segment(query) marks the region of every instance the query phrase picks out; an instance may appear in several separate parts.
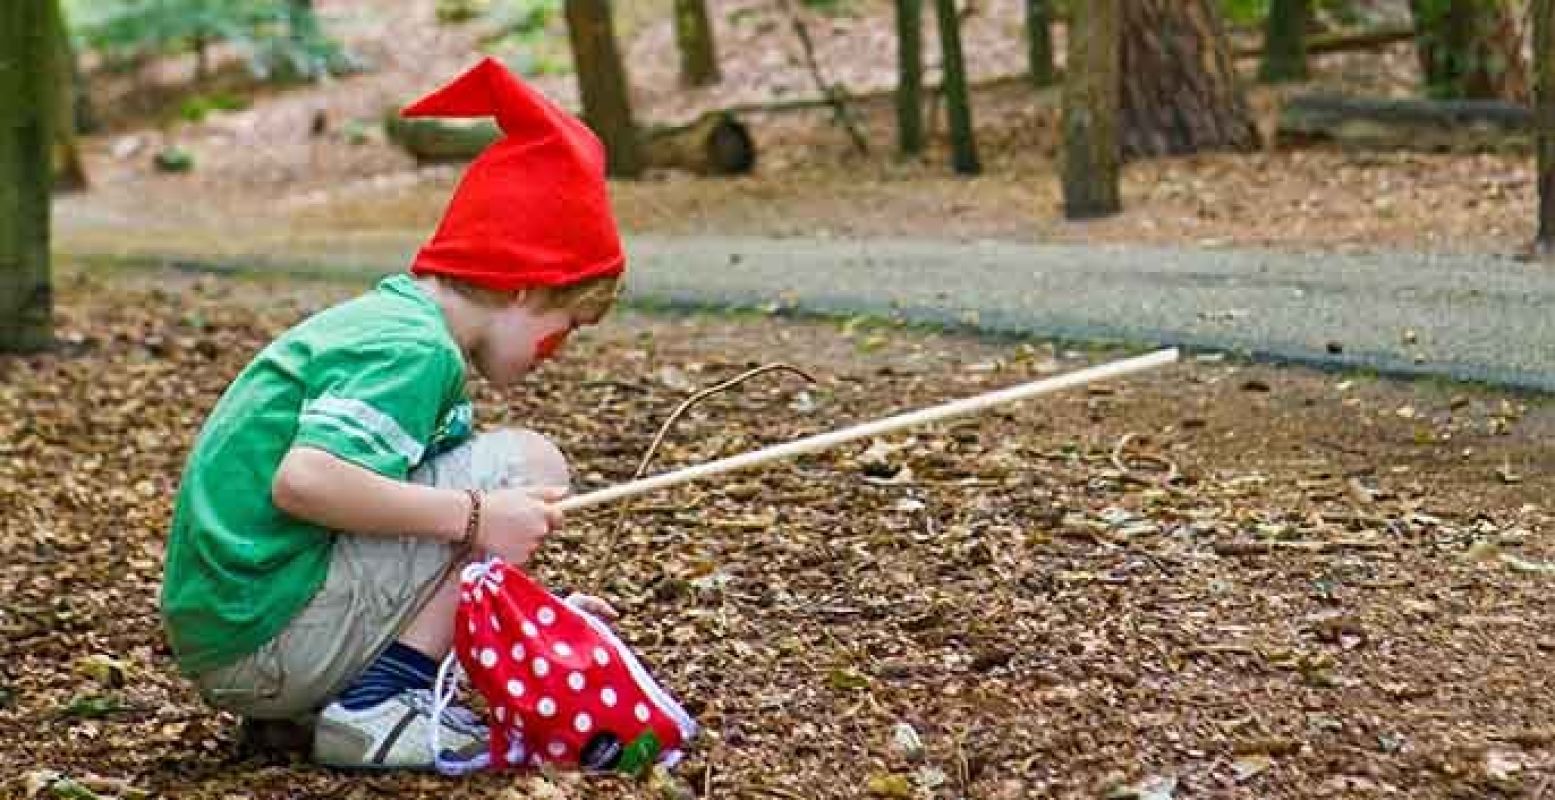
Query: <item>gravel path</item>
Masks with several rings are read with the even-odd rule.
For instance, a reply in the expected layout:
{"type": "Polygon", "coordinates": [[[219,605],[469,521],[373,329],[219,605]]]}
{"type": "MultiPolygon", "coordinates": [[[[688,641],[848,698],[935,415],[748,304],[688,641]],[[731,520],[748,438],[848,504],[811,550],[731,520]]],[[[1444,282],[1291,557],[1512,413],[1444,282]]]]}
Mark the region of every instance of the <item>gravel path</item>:
{"type": "MultiPolygon", "coordinates": [[[[629,295],[642,302],[697,307],[781,307],[821,314],[890,314],[915,322],[971,327],[985,332],[1232,351],[1258,358],[1460,379],[1555,392],[1555,267],[1494,257],[1386,253],[1363,255],[1306,255],[1253,251],[1030,245],[996,242],[638,237],[629,242],[633,263],[629,295]]],[[[257,268],[360,276],[401,269],[421,240],[422,232],[384,232],[323,238],[254,231],[163,232],[125,229],[67,215],[59,221],[58,247],[69,256],[184,262],[208,268],[257,268]]]]}

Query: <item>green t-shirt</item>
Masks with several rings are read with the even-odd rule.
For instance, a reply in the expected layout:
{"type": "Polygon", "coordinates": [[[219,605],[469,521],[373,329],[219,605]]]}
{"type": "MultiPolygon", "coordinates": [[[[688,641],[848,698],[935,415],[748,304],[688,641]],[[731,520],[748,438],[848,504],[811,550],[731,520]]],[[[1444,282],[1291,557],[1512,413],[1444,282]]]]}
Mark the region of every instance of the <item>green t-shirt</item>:
{"type": "Polygon", "coordinates": [[[400,480],[425,459],[468,439],[472,426],[463,359],[439,309],[408,276],[387,277],[373,291],[307,319],[272,342],[236,377],[208,418],[189,457],[180,486],[167,549],[161,611],[179,665],[186,673],[199,674],[234,662],[270,641],[310,600],[326,578],[334,537],[331,531],[286,515],[271,503],[271,484],[283,456],[295,445],[315,447],[383,475],[400,480]]]}

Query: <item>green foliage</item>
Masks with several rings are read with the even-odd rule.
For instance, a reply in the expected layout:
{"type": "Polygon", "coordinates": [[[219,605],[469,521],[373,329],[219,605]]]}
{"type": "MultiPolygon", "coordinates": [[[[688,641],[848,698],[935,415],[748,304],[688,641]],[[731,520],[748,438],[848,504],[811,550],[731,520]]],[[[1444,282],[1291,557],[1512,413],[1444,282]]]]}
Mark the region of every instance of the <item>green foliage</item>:
{"type": "Polygon", "coordinates": [[[470,21],[479,17],[486,13],[491,5],[490,0],[437,0],[435,12],[437,20],[444,24],[458,24],[470,21]]]}
{"type": "Polygon", "coordinates": [[[827,14],[836,15],[844,13],[848,11],[851,4],[850,0],[800,0],[801,5],[812,10],[827,14]]]}
{"type": "Polygon", "coordinates": [[[509,67],[520,74],[531,76],[566,74],[571,71],[569,51],[563,37],[556,35],[554,23],[562,14],[562,0],[496,0],[487,12],[493,27],[501,33],[482,42],[489,50],[516,51],[505,59],[509,67]]]}
{"type": "MultiPolygon", "coordinates": [[[[1260,24],[1268,16],[1270,0],[1219,0],[1221,10],[1227,22],[1235,26],[1248,27],[1260,24]]],[[[1363,20],[1353,0],[1312,0],[1313,12],[1343,24],[1357,24],[1363,20]]],[[[1425,0],[1430,3],[1439,0],[1425,0]]]]}
{"type": "Polygon", "coordinates": [[[249,104],[243,98],[224,92],[219,92],[207,95],[198,94],[185,99],[179,107],[179,117],[191,123],[200,122],[213,111],[235,111],[244,109],[249,104]]]}
{"type": "Polygon", "coordinates": [[[97,51],[109,60],[128,61],[141,57],[198,51],[215,42],[233,43],[244,53],[251,71],[263,78],[289,77],[314,78],[349,67],[349,60],[338,45],[322,33],[313,14],[290,0],[75,0],[70,4],[75,34],[85,46],[97,51]]]}
{"type": "Polygon", "coordinates": [[[186,173],[192,171],[194,167],[194,160],[192,155],[187,151],[175,146],[171,146],[158,152],[154,158],[153,163],[157,170],[166,173],[186,173]]]}
{"type": "Polygon", "coordinates": [[[1226,20],[1233,25],[1247,26],[1257,24],[1267,15],[1269,7],[1269,0],[1221,0],[1221,8],[1226,20]]]}

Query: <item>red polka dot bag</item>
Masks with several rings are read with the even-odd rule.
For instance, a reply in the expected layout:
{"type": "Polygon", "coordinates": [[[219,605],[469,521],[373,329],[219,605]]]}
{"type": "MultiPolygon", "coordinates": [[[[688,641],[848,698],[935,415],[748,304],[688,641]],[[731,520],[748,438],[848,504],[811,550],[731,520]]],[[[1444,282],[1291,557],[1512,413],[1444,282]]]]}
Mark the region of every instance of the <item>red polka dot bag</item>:
{"type": "MultiPolygon", "coordinates": [[[[657,763],[672,766],[681,758],[681,749],[698,731],[695,722],[657,682],[604,622],[556,597],[510,564],[493,558],[466,567],[461,576],[461,600],[457,614],[454,651],[439,672],[437,696],[446,705],[454,688],[448,674],[455,656],[469,682],[486,699],[490,734],[489,761],[473,766],[495,769],[544,766],[637,774],[657,763]]],[[[440,765],[444,772],[468,772],[471,766],[440,765]]]]}

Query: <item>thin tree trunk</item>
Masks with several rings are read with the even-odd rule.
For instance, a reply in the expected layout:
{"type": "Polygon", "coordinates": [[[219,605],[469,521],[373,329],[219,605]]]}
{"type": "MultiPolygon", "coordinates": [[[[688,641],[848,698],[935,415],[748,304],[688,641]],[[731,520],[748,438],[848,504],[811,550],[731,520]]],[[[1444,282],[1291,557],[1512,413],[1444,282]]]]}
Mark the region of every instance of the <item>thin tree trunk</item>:
{"type": "Polygon", "coordinates": [[[1125,157],[1177,155],[1220,149],[1251,151],[1259,146],[1257,130],[1241,88],[1218,11],[1213,0],[1129,0],[1122,5],[1122,140],[1125,157]]]}
{"type": "Polygon", "coordinates": [[[923,150],[922,63],[922,0],[895,0],[898,49],[898,82],[896,92],[896,103],[899,151],[905,156],[914,156],[923,150]]]}
{"type": "Polygon", "coordinates": [[[52,96],[57,77],[58,34],[52,29],[58,20],[54,2],[0,2],[0,351],[33,351],[50,345],[52,308],[49,256],[49,225],[52,128],[58,116],[52,96]]]}
{"type": "Polygon", "coordinates": [[[1112,215],[1121,211],[1120,184],[1120,144],[1119,139],[1121,68],[1121,5],[1124,0],[1091,0],[1071,4],[1068,34],[1068,57],[1064,88],[1063,141],[1063,184],[1066,218],[1083,219],[1112,215]]]}
{"type": "Polygon", "coordinates": [[[1026,0],[1026,28],[1028,44],[1029,73],[1033,85],[1039,88],[1052,85],[1055,81],[1055,73],[1051,28],[1052,22],[1052,0],[1026,0]]]}
{"type": "Polygon", "coordinates": [[[1417,49],[1427,90],[1436,99],[1501,99],[1525,103],[1530,97],[1528,67],[1522,53],[1522,42],[1513,5],[1509,0],[1411,0],[1410,6],[1415,20],[1417,49]]]}
{"type": "Polygon", "coordinates": [[[607,173],[614,177],[636,177],[642,173],[643,161],[631,108],[626,74],[614,36],[610,0],[565,0],[565,10],[582,102],[584,120],[601,139],[607,151],[607,173]]]}
{"type": "Polygon", "coordinates": [[[975,136],[960,38],[960,23],[955,6],[955,0],[935,0],[942,53],[943,81],[952,150],[952,165],[955,172],[964,175],[975,175],[981,171],[975,140],[975,136]]]}
{"type": "Polygon", "coordinates": [[[717,59],[714,32],[710,22],[706,0],[674,0],[674,28],[680,56],[681,81],[685,86],[698,87],[718,83],[721,77],[717,59]]]}
{"type": "Polygon", "coordinates": [[[77,96],[84,88],[76,85],[80,73],[75,67],[75,60],[63,9],[58,0],[47,0],[48,5],[52,6],[56,15],[51,24],[56,40],[55,80],[53,102],[55,113],[53,135],[53,189],[57,191],[78,191],[87,188],[87,178],[77,142],[76,112],[78,107],[77,96]]]}
{"type": "Polygon", "coordinates": [[[1310,0],[1272,0],[1268,14],[1265,31],[1265,48],[1259,76],[1263,83],[1299,82],[1309,77],[1306,46],[1306,31],[1310,14],[1310,0]]]}
{"type": "Polygon", "coordinates": [[[1536,67],[1536,89],[1535,120],[1538,164],[1539,222],[1536,244],[1539,251],[1547,256],[1555,253],[1555,0],[1534,0],[1531,14],[1533,18],[1536,67]]]}

